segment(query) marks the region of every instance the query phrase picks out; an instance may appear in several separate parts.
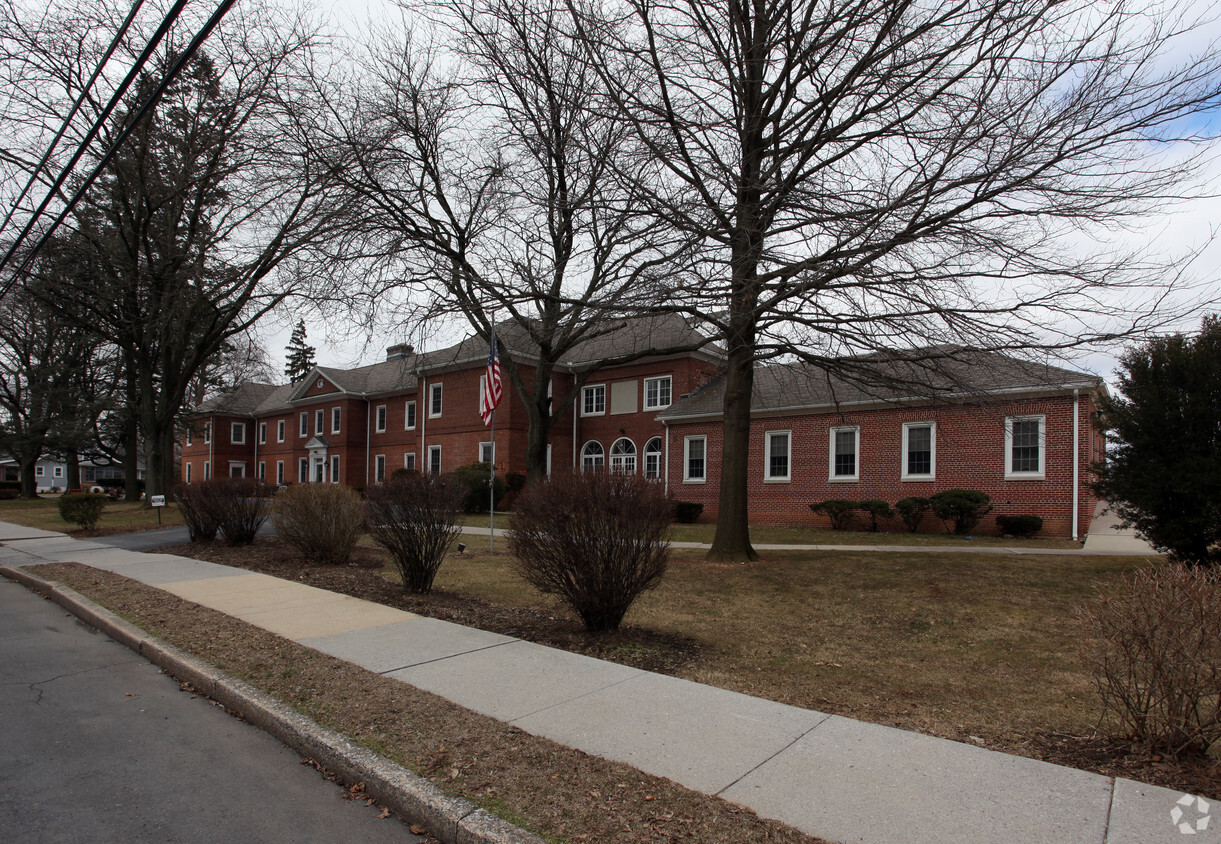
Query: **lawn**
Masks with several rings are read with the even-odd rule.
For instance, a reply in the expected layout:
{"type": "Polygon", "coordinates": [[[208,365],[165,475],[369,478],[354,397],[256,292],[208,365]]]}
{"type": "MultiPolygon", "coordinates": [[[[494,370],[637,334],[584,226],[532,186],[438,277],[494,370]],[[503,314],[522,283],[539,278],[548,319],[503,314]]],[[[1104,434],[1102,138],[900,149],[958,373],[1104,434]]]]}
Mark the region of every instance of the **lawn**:
{"type": "MultiPolygon", "coordinates": [[[[1073,609],[1093,596],[1096,584],[1110,582],[1146,560],[1126,557],[852,552],[764,552],[762,561],[747,565],[710,564],[696,551],[677,551],[661,587],[643,596],[626,618],[626,625],[693,638],[701,647],[700,657],[679,673],[688,679],[796,705],[955,738],[979,737],[1008,746],[1035,732],[1088,733],[1098,719],[1089,678],[1076,657],[1080,632],[1073,609]]],[[[512,573],[508,553],[487,554],[477,542],[462,555],[450,555],[438,574],[436,588],[515,607],[547,602],[512,573]]]]}
{"type": "Polygon", "coordinates": [[[17,499],[0,501],[0,521],[8,522],[46,530],[68,532],[81,536],[139,531],[184,524],[176,504],[171,503],[161,509],[159,526],[157,511],[138,502],[112,501],[108,499],[96,531],[83,532],[61,518],[58,509],[58,496],[29,500],[17,499]]]}

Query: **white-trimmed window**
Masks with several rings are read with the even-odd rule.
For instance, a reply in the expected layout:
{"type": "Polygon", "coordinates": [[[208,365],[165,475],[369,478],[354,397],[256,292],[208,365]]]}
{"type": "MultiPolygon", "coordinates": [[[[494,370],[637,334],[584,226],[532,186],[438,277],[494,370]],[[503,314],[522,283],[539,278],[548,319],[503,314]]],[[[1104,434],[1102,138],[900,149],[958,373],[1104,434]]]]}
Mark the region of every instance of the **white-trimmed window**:
{"type": "Polygon", "coordinates": [[[606,403],[606,388],[605,384],[586,386],[582,388],[582,401],[581,416],[601,415],[605,413],[606,403]]]}
{"type": "Polygon", "coordinates": [[[340,483],[340,455],[331,455],[331,477],[330,479],[332,483],[340,483]]]}
{"type": "Polygon", "coordinates": [[[636,474],[637,452],[634,442],[627,438],[620,438],[612,444],[610,460],[610,465],[612,473],[627,474],[636,474]]]}
{"type": "Polygon", "coordinates": [[[204,461],[203,468],[203,473],[205,482],[211,478],[211,472],[210,461],[204,461]]]}
{"type": "Polygon", "coordinates": [[[265,444],[267,440],[267,422],[259,422],[259,444],[265,444]]]}
{"type": "Polygon", "coordinates": [[[331,434],[339,434],[341,430],[342,407],[334,407],[331,412],[331,434]]]}
{"type": "Polygon", "coordinates": [[[188,447],[192,445],[192,431],[189,426],[186,431],[186,435],[185,444],[188,447]]]}
{"type": "Polygon", "coordinates": [[[491,464],[494,463],[495,455],[494,443],[490,442],[479,442],[478,462],[491,464]]]}
{"type": "Polygon", "coordinates": [[[207,444],[211,442],[211,433],[212,427],[211,422],[206,422],[208,423],[204,423],[204,443],[207,444]]]}
{"type": "Polygon", "coordinates": [[[935,476],[936,454],[936,426],[934,422],[909,422],[902,425],[902,468],[901,479],[906,480],[933,480],[935,476]]]}
{"type": "Polygon", "coordinates": [[[300,412],[299,437],[308,437],[308,412],[300,412]]]}
{"type": "Polygon", "coordinates": [[[298,465],[298,483],[304,483],[308,482],[309,474],[308,476],[309,469],[308,458],[299,458],[298,465]]]}
{"type": "Polygon", "coordinates": [[[64,478],[64,467],[60,466],[54,466],[53,469],[53,478],[64,478]]]}
{"type": "Polygon", "coordinates": [[[765,457],[764,480],[770,482],[787,482],[791,480],[791,430],[771,431],[765,432],[765,457]]]}
{"type": "Polygon", "coordinates": [[[644,379],[644,406],[646,410],[660,409],[670,406],[672,399],[672,376],[649,378],[644,379]]]}
{"type": "Polygon", "coordinates": [[[45,469],[44,466],[39,464],[35,468],[35,477],[43,477],[45,473],[45,469]]]}
{"type": "Polygon", "coordinates": [[[651,479],[659,479],[661,476],[661,466],[663,445],[661,437],[653,437],[646,444],[644,450],[644,477],[651,479]]]}
{"type": "Polygon", "coordinates": [[[830,449],[829,462],[829,479],[833,481],[859,481],[859,427],[832,427],[829,432],[829,445],[830,449]]]}
{"type": "Polygon", "coordinates": [[[699,435],[697,436],[685,436],[684,441],[684,468],[683,481],[691,483],[702,483],[706,481],[707,475],[707,436],[699,435]]]}
{"type": "Polygon", "coordinates": [[[246,463],[242,462],[230,461],[229,466],[229,477],[234,478],[245,478],[246,463]]]}
{"type": "Polygon", "coordinates": [[[276,462],[276,481],[277,485],[283,485],[285,477],[284,466],[284,461],[280,460],[276,462]]]}
{"type": "Polygon", "coordinates": [[[258,480],[261,482],[265,482],[266,478],[266,465],[265,461],[260,461],[258,464],[258,480]]]}
{"type": "Polygon", "coordinates": [[[231,425],[231,443],[237,445],[245,444],[245,439],[246,427],[244,423],[234,422],[231,425]]]}
{"type": "Polygon", "coordinates": [[[605,454],[603,446],[597,441],[589,441],[583,447],[581,453],[581,471],[599,471],[605,466],[605,454]]]}
{"type": "Polygon", "coordinates": [[[189,461],[184,464],[184,479],[187,484],[192,483],[192,465],[189,461]]]}
{"type": "Polygon", "coordinates": [[[404,469],[412,471],[416,469],[416,456],[414,452],[408,452],[404,454],[404,469]]]}
{"type": "Polygon", "coordinates": [[[1046,422],[1044,415],[1021,416],[1005,417],[1005,450],[1006,456],[1005,473],[1006,479],[1043,479],[1045,471],[1045,428],[1046,422]]]}
{"type": "Polygon", "coordinates": [[[385,405],[380,405],[376,407],[375,414],[376,414],[375,425],[375,432],[381,433],[386,431],[387,421],[387,409],[385,405]]]}
{"type": "Polygon", "coordinates": [[[381,484],[385,482],[386,472],[386,460],[385,455],[375,455],[375,461],[374,480],[376,484],[381,484]]]}
{"type": "Polygon", "coordinates": [[[439,383],[435,383],[429,386],[429,417],[438,417],[442,415],[443,384],[439,383]]]}
{"type": "Polygon", "coordinates": [[[428,450],[429,468],[429,474],[438,475],[441,473],[442,461],[442,455],[441,446],[429,446],[428,450]]]}
{"type": "Polygon", "coordinates": [[[325,410],[320,408],[315,411],[315,435],[321,435],[325,433],[324,423],[325,419],[325,410]]]}
{"type": "Polygon", "coordinates": [[[417,406],[415,400],[405,402],[405,430],[414,430],[416,427],[416,418],[417,406]]]}
{"type": "Polygon", "coordinates": [[[285,437],[286,421],[282,419],[277,421],[277,442],[284,443],[285,437]]]}

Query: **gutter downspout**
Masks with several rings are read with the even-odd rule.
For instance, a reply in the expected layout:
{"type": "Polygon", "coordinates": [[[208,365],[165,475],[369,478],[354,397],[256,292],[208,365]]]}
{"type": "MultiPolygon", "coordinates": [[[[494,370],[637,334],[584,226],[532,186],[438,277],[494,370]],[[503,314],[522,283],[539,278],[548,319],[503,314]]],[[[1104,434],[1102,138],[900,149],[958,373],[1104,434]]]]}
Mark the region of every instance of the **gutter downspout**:
{"type": "Polygon", "coordinates": [[[366,402],[366,477],[365,484],[366,490],[369,486],[370,468],[369,464],[371,444],[371,427],[373,411],[372,400],[367,397],[366,402]]]}
{"type": "Polygon", "coordinates": [[[215,419],[214,415],[209,415],[209,434],[208,438],[209,452],[209,458],[204,480],[209,480],[215,477],[214,445],[217,434],[217,429],[215,425],[215,419]]]}
{"type": "Polygon", "coordinates": [[[426,444],[426,422],[430,408],[430,398],[428,392],[428,386],[426,378],[422,378],[420,382],[421,386],[417,394],[417,418],[419,426],[419,441],[420,447],[419,460],[420,474],[430,474],[431,466],[426,444]]]}
{"type": "Polygon", "coordinates": [[[574,401],[572,408],[573,419],[572,428],[572,446],[571,467],[574,472],[578,467],[578,404],[574,401]]]}
{"type": "Polygon", "coordinates": [[[666,495],[669,496],[669,447],[670,443],[669,438],[669,429],[667,421],[663,420],[664,437],[663,464],[665,468],[663,473],[664,483],[663,487],[666,495]]]}
{"type": "Polygon", "coordinates": [[[1073,393],[1074,400],[1073,407],[1073,468],[1072,477],[1073,481],[1072,504],[1072,538],[1075,542],[1078,538],[1079,498],[1079,390],[1074,388],[1073,393]]]}
{"type": "Polygon", "coordinates": [[[266,479],[259,477],[258,468],[259,429],[260,422],[257,417],[253,417],[251,435],[254,442],[254,457],[252,469],[255,478],[262,484],[266,479]]]}

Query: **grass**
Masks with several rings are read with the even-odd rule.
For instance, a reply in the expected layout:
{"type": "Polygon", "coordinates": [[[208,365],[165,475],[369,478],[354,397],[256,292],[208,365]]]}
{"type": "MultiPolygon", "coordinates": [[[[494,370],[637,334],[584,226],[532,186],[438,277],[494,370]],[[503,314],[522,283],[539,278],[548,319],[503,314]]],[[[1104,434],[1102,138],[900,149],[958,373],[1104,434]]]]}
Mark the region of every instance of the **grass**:
{"type": "MultiPolygon", "coordinates": [[[[143,531],[160,527],[180,526],[184,523],[176,504],[170,503],[161,509],[159,525],[157,510],[138,502],[115,501],[107,499],[107,503],[95,531],[83,533],[87,535],[143,531]]],[[[81,534],[75,525],[65,521],[59,516],[57,496],[29,500],[17,499],[0,501],[0,521],[8,522],[40,529],[81,534]]]]}
{"type": "MultiPolygon", "coordinates": [[[[702,645],[701,658],[680,674],[688,679],[800,706],[955,738],[981,736],[1007,746],[1036,731],[1088,732],[1098,720],[1089,676],[1077,661],[1078,628],[1073,608],[1093,595],[1096,585],[1110,582],[1146,560],[1130,557],[1006,556],[963,554],[848,552],[764,552],[762,561],[748,565],[710,564],[696,551],[677,551],[662,585],[642,597],[627,615],[626,624],[694,638],[702,645]]],[[[509,554],[473,553],[470,544],[465,555],[451,555],[438,573],[435,587],[515,607],[544,600],[512,573],[509,554]]]]}
{"type": "MultiPolygon", "coordinates": [[[[1054,537],[1017,538],[987,535],[960,536],[944,531],[913,533],[904,530],[892,532],[884,531],[851,530],[837,531],[806,527],[752,526],[750,535],[754,545],[851,545],[874,546],[880,545],[1014,547],[1068,550],[1081,548],[1082,542],[1054,537]]],[[[671,541],[711,544],[715,531],[715,523],[674,524],[671,529],[671,541]]],[[[484,528],[489,527],[489,516],[485,514],[461,514],[458,521],[464,526],[484,528]]],[[[498,511],[495,522],[497,533],[510,527],[511,513],[498,511]]],[[[930,517],[925,522],[925,528],[932,528],[937,520],[930,517]]]]}

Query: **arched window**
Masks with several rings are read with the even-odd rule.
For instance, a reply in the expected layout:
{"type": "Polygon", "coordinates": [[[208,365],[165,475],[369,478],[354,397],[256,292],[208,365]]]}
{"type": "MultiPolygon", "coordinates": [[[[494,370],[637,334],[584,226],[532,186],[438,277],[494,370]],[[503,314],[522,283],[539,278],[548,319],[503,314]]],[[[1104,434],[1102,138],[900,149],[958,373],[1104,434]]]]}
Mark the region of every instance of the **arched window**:
{"type": "Polygon", "coordinates": [[[662,441],[661,437],[654,437],[647,442],[644,449],[644,477],[651,479],[659,479],[661,475],[662,441]]]}
{"type": "Polygon", "coordinates": [[[630,474],[635,474],[637,457],[636,447],[630,439],[621,438],[612,445],[611,454],[611,471],[615,473],[630,474]]]}
{"type": "Polygon", "coordinates": [[[596,441],[590,441],[583,448],[581,454],[581,468],[582,472],[589,471],[600,471],[605,466],[605,455],[604,450],[600,443],[596,441]]]}

